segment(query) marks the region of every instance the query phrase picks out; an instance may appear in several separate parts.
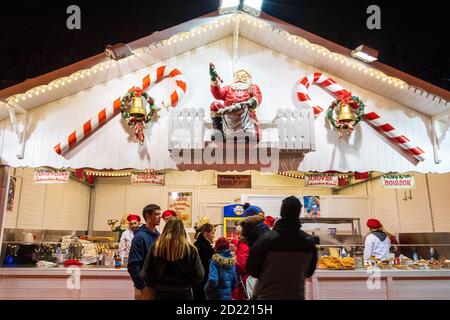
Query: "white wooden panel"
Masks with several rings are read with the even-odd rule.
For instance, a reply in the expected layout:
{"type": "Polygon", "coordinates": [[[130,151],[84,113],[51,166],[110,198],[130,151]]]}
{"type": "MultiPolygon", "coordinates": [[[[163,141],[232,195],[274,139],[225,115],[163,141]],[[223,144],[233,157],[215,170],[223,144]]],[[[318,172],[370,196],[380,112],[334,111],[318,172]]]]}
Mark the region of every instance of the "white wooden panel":
{"type": "Polygon", "coordinates": [[[414,174],[415,180],[415,187],[411,191],[412,199],[409,199],[410,193],[407,189],[406,193],[407,201],[403,200],[406,191],[399,189],[397,191],[397,198],[399,211],[400,227],[400,232],[433,232],[430,211],[428,193],[426,186],[425,176],[421,174],[414,174]]]}
{"type": "Polygon", "coordinates": [[[367,287],[366,279],[347,279],[344,281],[340,279],[319,279],[318,284],[318,290],[320,299],[331,300],[339,299],[340,300],[345,300],[349,299],[354,300],[364,300],[368,299],[373,300],[382,300],[387,298],[386,283],[385,279],[380,279],[380,288],[371,290],[367,287]]]}
{"type": "Polygon", "coordinates": [[[125,212],[125,197],[126,187],[124,186],[101,185],[97,185],[95,203],[94,230],[99,231],[111,231],[110,227],[107,222],[110,219],[116,219],[120,220],[125,212]]]}
{"type": "Polygon", "coordinates": [[[64,229],[65,215],[65,192],[66,184],[55,184],[53,185],[48,185],[45,199],[44,212],[43,223],[42,227],[45,229],[49,229],[58,230],[64,229]]]}
{"type": "Polygon", "coordinates": [[[428,174],[428,182],[430,197],[433,220],[434,224],[435,232],[448,232],[450,229],[450,174],[428,174]]]}
{"type": "Polygon", "coordinates": [[[333,189],[329,188],[303,188],[302,190],[302,194],[305,195],[332,195],[333,189]]]}
{"type": "Polygon", "coordinates": [[[270,188],[268,192],[269,194],[278,195],[283,195],[286,197],[293,195],[297,195],[297,196],[301,194],[301,189],[299,188],[278,188],[274,189],[270,188]]]}
{"type": "Polygon", "coordinates": [[[65,187],[64,200],[64,229],[69,230],[87,230],[88,228],[89,205],[90,201],[90,188],[83,184],[73,180],[69,180],[65,187]]]}
{"type": "MultiPolygon", "coordinates": [[[[364,234],[367,230],[365,223],[370,216],[370,210],[369,201],[368,197],[344,196],[332,196],[332,207],[333,217],[360,218],[362,233],[364,234]]],[[[350,225],[343,225],[339,230],[344,230],[350,232],[352,231],[350,225]]]]}
{"type": "Polygon", "coordinates": [[[372,216],[375,218],[379,219],[386,229],[387,230],[392,233],[396,233],[400,232],[400,225],[398,211],[396,192],[394,189],[386,189],[382,188],[381,182],[380,178],[368,182],[370,185],[371,194],[372,216]]]}
{"type": "Polygon", "coordinates": [[[450,280],[438,279],[434,280],[422,279],[394,279],[394,299],[405,300],[413,299],[414,300],[450,300],[450,280]]]}
{"type": "Polygon", "coordinates": [[[205,203],[200,203],[199,206],[199,214],[194,221],[198,221],[200,217],[207,216],[211,224],[218,224],[215,234],[216,238],[223,236],[223,206],[227,205],[225,204],[219,204],[213,203],[215,204],[209,203],[211,204],[205,203]]]}
{"type": "Polygon", "coordinates": [[[139,215],[143,219],[142,212],[143,208],[149,204],[156,204],[164,208],[166,207],[161,203],[161,187],[141,186],[130,186],[132,185],[126,187],[126,196],[125,211],[123,214],[127,213],[131,213],[139,215]]]}
{"type": "Polygon", "coordinates": [[[12,297],[15,299],[36,299],[40,300],[51,299],[74,299],[77,295],[77,290],[69,290],[66,285],[67,277],[51,278],[41,277],[37,278],[19,277],[2,277],[0,283],[0,299],[11,299],[12,297]]]}
{"type": "Polygon", "coordinates": [[[28,229],[37,228],[41,228],[43,223],[44,208],[46,189],[46,184],[36,184],[34,181],[33,170],[23,170],[23,176],[22,189],[18,217],[18,228],[28,229]]]}
{"type": "Polygon", "coordinates": [[[231,189],[229,188],[200,188],[202,187],[198,188],[199,198],[199,202],[202,203],[224,203],[228,204],[232,203],[231,194],[231,189]]]}
{"type": "Polygon", "coordinates": [[[121,279],[115,278],[111,279],[105,278],[86,278],[81,280],[81,285],[80,300],[87,300],[93,299],[97,300],[99,299],[106,300],[134,300],[134,287],[132,282],[130,278],[126,279],[121,279]]]}
{"type": "Polygon", "coordinates": [[[245,201],[241,199],[241,196],[245,194],[267,194],[268,192],[268,188],[264,188],[258,187],[259,188],[245,189],[234,189],[236,188],[231,189],[231,194],[230,203],[241,203],[245,202],[245,201]]]}

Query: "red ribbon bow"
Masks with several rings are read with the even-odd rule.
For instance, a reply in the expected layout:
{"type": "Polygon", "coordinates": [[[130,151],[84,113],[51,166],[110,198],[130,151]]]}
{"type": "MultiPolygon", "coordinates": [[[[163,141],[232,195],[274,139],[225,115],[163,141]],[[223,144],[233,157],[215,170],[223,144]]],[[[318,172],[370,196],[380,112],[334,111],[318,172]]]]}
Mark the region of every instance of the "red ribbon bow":
{"type": "Polygon", "coordinates": [[[337,99],[343,102],[344,103],[350,104],[354,102],[352,102],[352,97],[350,92],[348,92],[338,96],[337,99]]]}
{"type": "Polygon", "coordinates": [[[137,97],[141,97],[144,91],[144,90],[138,87],[133,87],[130,91],[134,93],[137,97]]]}

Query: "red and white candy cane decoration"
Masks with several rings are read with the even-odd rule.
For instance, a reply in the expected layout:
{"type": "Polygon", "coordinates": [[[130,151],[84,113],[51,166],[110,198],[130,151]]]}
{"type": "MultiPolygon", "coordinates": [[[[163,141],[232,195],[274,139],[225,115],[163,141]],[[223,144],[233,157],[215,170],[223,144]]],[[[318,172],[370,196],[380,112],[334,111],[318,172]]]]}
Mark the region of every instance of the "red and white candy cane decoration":
{"type": "MultiPolygon", "coordinates": [[[[119,113],[121,108],[121,96],[114,100],[112,105],[105,108],[98,112],[97,116],[92,118],[84,123],[81,127],[69,134],[65,140],[54,147],[55,152],[61,155],[71,149],[79,142],[91,134],[94,130],[119,113]]],[[[181,72],[176,68],[163,65],[153,70],[142,79],[142,88],[144,91],[148,90],[154,86],[160,81],[165,78],[170,78],[175,81],[176,87],[174,91],[168,96],[163,99],[158,105],[161,105],[165,107],[175,107],[178,102],[182,99],[186,91],[186,82],[181,72]]]]}
{"type": "MultiPolygon", "coordinates": [[[[401,134],[390,124],[382,119],[376,112],[372,111],[365,105],[365,111],[364,119],[379,130],[392,141],[412,155],[416,159],[419,161],[425,161],[424,151],[419,147],[415,145],[405,136],[401,134]]],[[[320,114],[324,109],[319,106],[314,104],[307,93],[311,84],[316,84],[329,91],[337,97],[344,94],[351,93],[347,90],[343,88],[331,78],[321,73],[314,73],[307,76],[301,81],[298,83],[297,96],[300,102],[306,104],[306,106],[314,109],[314,114],[316,115],[320,114]]]]}
{"type": "Polygon", "coordinates": [[[320,114],[324,110],[319,106],[314,104],[311,99],[307,94],[312,83],[319,85],[323,88],[328,90],[336,96],[344,95],[349,92],[344,89],[331,78],[321,73],[314,73],[307,76],[301,81],[299,83],[297,89],[297,96],[300,102],[305,104],[309,107],[314,109],[314,115],[320,114]]]}
{"type": "Polygon", "coordinates": [[[382,133],[390,138],[397,144],[402,148],[409,152],[413,157],[419,161],[425,161],[424,153],[426,153],[419,147],[415,145],[405,136],[401,134],[390,124],[382,120],[380,116],[376,112],[370,111],[364,115],[365,120],[374,126],[382,132],[382,133]]]}

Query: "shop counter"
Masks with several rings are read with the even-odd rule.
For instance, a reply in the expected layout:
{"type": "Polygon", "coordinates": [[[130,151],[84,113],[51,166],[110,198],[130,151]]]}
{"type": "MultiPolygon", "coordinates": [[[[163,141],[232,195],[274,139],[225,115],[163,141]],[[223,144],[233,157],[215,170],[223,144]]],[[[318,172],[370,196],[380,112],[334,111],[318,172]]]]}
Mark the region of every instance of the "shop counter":
{"type": "MultiPolygon", "coordinates": [[[[133,284],[128,273],[125,268],[117,269],[108,267],[84,266],[79,269],[70,269],[62,267],[46,268],[27,267],[23,268],[0,268],[0,300],[11,299],[69,299],[73,300],[100,299],[134,299],[134,293],[133,284]]],[[[420,299],[450,299],[450,270],[381,270],[377,271],[365,270],[317,270],[313,276],[305,282],[305,299],[371,299],[420,299]]]]}
{"type": "Polygon", "coordinates": [[[0,268],[0,300],[13,299],[62,299],[66,300],[105,299],[109,300],[116,299],[134,299],[134,291],[133,284],[126,268],[117,269],[109,267],[87,266],[83,266],[80,268],[66,268],[62,267],[45,268],[29,267],[5,268],[0,268]]]}
{"type": "Polygon", "coordinates": [[[368,299],[372,300],[379,299],[383,300],[410,299],[417,299],[421,300],[430,299],[450,299],[450,270],[444,269],[438,269],[436,270],[317,270],[313,276],[306,283],[306,290],[305,295],[306,299],[311,299],[315,300],[322,299],[368,299]]]}

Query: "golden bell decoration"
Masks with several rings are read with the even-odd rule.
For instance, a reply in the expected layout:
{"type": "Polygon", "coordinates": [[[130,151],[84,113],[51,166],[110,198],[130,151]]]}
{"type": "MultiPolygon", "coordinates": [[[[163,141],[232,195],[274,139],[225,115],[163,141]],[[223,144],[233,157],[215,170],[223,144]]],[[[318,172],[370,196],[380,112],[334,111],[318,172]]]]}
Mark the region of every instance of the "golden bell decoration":
{"type": "Polygon", "coordinates": [[[146,115],[146,111],[144,107],[142,97],[135,96],[134,98],[133,96],[133,101],[131,106],[130,109],[130,116],[139,119],[141,119],[145,118],[146,115]]]}
{"type": "Polygon", "coordinates": [[[342,102],[341,105],[340,111],[338,116],[338,120],[341,121],[354,121],[355,119],[353,114],[351,110],[351,106],[349,104],[345,103],[342,102]]]}

